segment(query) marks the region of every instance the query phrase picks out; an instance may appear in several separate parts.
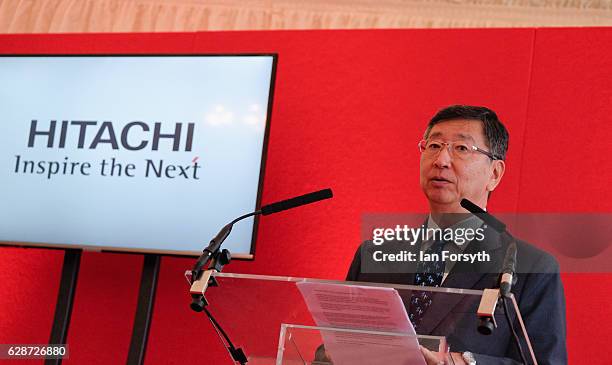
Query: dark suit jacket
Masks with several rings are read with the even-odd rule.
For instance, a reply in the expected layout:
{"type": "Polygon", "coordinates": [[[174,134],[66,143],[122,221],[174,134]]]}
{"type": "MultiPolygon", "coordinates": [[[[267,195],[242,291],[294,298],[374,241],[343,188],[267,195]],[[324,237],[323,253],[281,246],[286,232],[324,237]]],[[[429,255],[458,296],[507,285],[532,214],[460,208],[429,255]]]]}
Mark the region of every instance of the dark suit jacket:
{"type": "MultiPolygon", "coordinates": [[[[550,255],[522,241],[517,241],[517,281],[512,291],[516,299],[537,359],[540,365],[560,365],[567,364],[565,307],[565,300],[557,261],[550,255]]],[[[491,364],[520,364],[520,356],[502,311],[496,317],[497,327],[491,335],[483,335],[478,332],[476,310],[478,302],[475,297],[469,298],[458,295],[448,295],[434,299],[417,330],[419,334],[439,335],[446,336],[452,352],[470,351],[474,354],[478,365],[491,364]]],[[[479,263],[457,262],[442,285],[443,287],[473,289],[498,288],[499,274],[507,246],[496,232],[489,228],[485,232],[486,239],[482,241],[472,241],[465,249],[464,253],[472,253],[486,250],[491,256],[491,263],[479,263]]],[[[414,285],[414,270],[410,273],[372,273],[362,272],[362,252],[372,253],[373,247],[370,241],[365,241],[357,251],[346,278],[349,281],[360,281],[414,285]]],[[[523,351],[529,360],[528,347],[523,340],[523,351]]],[[[402,295],[405,304],[409,306],[409,299],[402,295]]],[[[518,324],[514,316],[513,321],[518,324]]]]}

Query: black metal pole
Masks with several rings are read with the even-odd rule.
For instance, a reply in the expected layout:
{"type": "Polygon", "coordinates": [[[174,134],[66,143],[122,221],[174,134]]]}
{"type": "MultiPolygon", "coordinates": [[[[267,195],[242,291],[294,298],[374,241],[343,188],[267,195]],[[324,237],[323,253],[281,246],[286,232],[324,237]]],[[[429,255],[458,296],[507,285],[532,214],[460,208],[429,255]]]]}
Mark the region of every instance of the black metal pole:
{"type": "Polygon", "coordinates": [[[144,359],[150,326],[160,265],[161,257],[156,254],[145,254],[138,299],[137,309],[134,321],[133,330],[127,361],[127,365],[140,365],[144,363],[144,359]]]}
{"type": "MultiPolygon", "coordinates": [[[[64,258],[60,283],[57,299],[53,324],[50,337],[49,344],[65,344],[70,321],[76,286],[82,249],[65,249],[64,258]]],[[[60,365],[63,359],[59,358],[57,359],[45,359],[45,365],[60,365]]]]}

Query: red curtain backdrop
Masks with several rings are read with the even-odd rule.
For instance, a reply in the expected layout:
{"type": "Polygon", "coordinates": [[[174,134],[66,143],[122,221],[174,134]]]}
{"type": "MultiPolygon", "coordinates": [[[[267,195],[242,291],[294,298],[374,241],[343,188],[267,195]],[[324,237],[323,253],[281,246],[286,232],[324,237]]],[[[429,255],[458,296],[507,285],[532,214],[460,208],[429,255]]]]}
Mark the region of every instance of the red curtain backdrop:
{"type": "MultiPolygon", "coordinates": [[[[507,174],[489,205],[491,212],[612,212],[610,149],[612,102],[612,28],[579,28],[571,29],[398,30],[219,32],[160,34],[0,35],[0,54],[159,53],[279,53],[263,198],[265,203],[332,186],[335,196],[332,200],[261,219],[255,261],[230,263],[226,271],[342,279],[360,239],[360,220],[362,212],[423,212],[428,208],[418,185],[418,143],[428,119],[441,107],[457,103],[484,105],[496,110],[511,132],[507,174]]],[[[84,252],[69,333],[70,359],[64,363],[123,363],[127,358],[143,258],[139,255],[84,252]]],[[[62,251],[0,247],[0,343],[46,343],[50,333],[62,261],[62,251]]],[[[190,310],[184,271],[192,265],[193,259],[163,257],[146,360],[147,364],[231,363],[207,321],[190,310]]],[[[606,289],[612,286],[612,274],[571,274],[563,274],[567,301],[569,355],[571,364],[606,364],[610,361],[601,350],[607,344],[612,306],[606,289]]]]}

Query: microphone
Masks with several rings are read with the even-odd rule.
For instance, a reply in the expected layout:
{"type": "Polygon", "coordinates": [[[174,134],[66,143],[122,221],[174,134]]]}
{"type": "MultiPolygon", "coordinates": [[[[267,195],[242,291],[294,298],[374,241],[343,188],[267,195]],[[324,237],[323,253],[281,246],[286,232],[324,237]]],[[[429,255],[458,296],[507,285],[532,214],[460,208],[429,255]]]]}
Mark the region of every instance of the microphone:
{"type": "Polygon", "coordinates": [[[192,270],[190,293],[192,298],[191,309],[197,312],[205,311],[218,334],[222,335],[227,348],[234,361],[243,364],[247,364],[247,357],[241,348],[236,348],[219,324],[205,307],[209,304],[204,296],[208,286],[217,284],[215,280],[212,276],[213,271],[220,272],[224,266],[230,262],[231,258],[230,252],[226,249],[219,251],[223,242],[229,235],[234,224],[243,219],[260,214],[267,215],[290,209],[333,197],[333,192],[329,188],[263,206],[262,208],[253,212],[240,216],[224,226],[203,251],[192,270]],[[202,269],[211,260],[213,261],[203,273],[202,269]]]}
{"type": "MultiPolygon", "coordinates": [[[[499,291],[491,289],[485,289],[477,312],[479,320],[478,330],[481,334],[490,335],[497,326],[494,315],[497,304],[498,298],[501,298],[505,310],[504,312],[509,326],[512,330],[513,337],[524,365],[527,363],[522,347],[513,323],[510,318],[506,300],[509,296],[511,288],[516,282],[515,271],[517,251],[516,242],[514,238],[506,229],[506,225],[470,201],[465,198],[461,200],[460,205],[467,210],[481,219],[502,236],[509,244],[507,248],[502,266],[499,291]]],[[[530,343],[528,337],[526,342],[530,343]]]]}
{"type": "Polygon", "coordinates": [[[263,206],[260,211],[262,215],[267,215],[290,209],[315,202],[333,197],[332,189],[325,189],[303,195],[289,199],[284,200],[263,206]]]}
{"type": "Polygon", "coordinates": [[[284,200],[266,205],[259,210],[246,214],[235,219],[231,222],[223,227],[219,233],[211,240],[208,246],[204,249],[202,254],[198,259],[192,270],[192,276],[194,280],[198,278],[201,270],[211,258],[219,249],[224,240],[228,237],[234,224],[239,221],[248,217],[262,214],[267,215],[294,208],[333,197],[332,189],[325,189],[284,200]]]}
{"type": "Polygon", "coordinates": [[[517,248],[514,237],[506,230],[506,225],[490,214],[472,202],[464,198],[461,200],[460,205],[467,210],[481,219],[510,243],[506,251],[502,267],[500,283],[500,294],[506,297],[510,292],[511,287],[515,282],[516,278],[514,277],[516,264],[517,248]]]}

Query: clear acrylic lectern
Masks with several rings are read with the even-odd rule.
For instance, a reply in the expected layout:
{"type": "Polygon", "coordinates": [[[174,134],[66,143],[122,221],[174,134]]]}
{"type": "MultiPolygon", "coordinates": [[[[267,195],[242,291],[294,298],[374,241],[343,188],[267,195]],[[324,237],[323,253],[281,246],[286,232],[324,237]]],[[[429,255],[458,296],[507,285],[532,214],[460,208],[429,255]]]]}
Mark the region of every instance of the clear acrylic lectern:
{"type": "MultiPolygon", "coordinates": [[[[445,363],[452,364],[449,352],[475,351],[464,346],[466,336],[486,336],[478,332],[479,318],[488,305],[494,313],[490,319],[497,326],[508,326],[502,308],[487,300],[487,295],[494,300],[495,293],[486,291],[404,285],[337,281],[288,277],[211,272],[216,284],[205,289],[205,297],[208,304],[207,309],[212,313],[236,346],[243,349],[251,365],[276,364],[329,364],[329,357],[334,365],[344,365],[339,361],[334,361],[334,352],[321,356],[329,342],[333,342],[336,354],[342,349],[345,353],[336,357],[345,359],[347,354],[358,356],[360,364],[396,364],[394,351],[404,348],[402,344],[414,341],[434,352],[445,363]],[[317,324],[299,288],[300,283],[316,283],[349,286],[357,291],[360,287],[395,288],[405,307],[409,308],[412,296],[425,292],[432,300],[432,304],[423,315],[416,329],[416,334],[391,332],[362,316],[355,321],[351,318],[346,321],[347,326],[322,327],[317,324]]],[[[511,320],[517,323],[521,338],[527,338],[515,300],[511,296],[510,313],[511,320]]],[[[376,303],[360,303],[360,310],[377,311],[376,303]]],[[[525,350],[528,357],[537,364],[529,345],[525,350]]],[[[191,271],[185,273],[191,285],[191,271]]]]}

